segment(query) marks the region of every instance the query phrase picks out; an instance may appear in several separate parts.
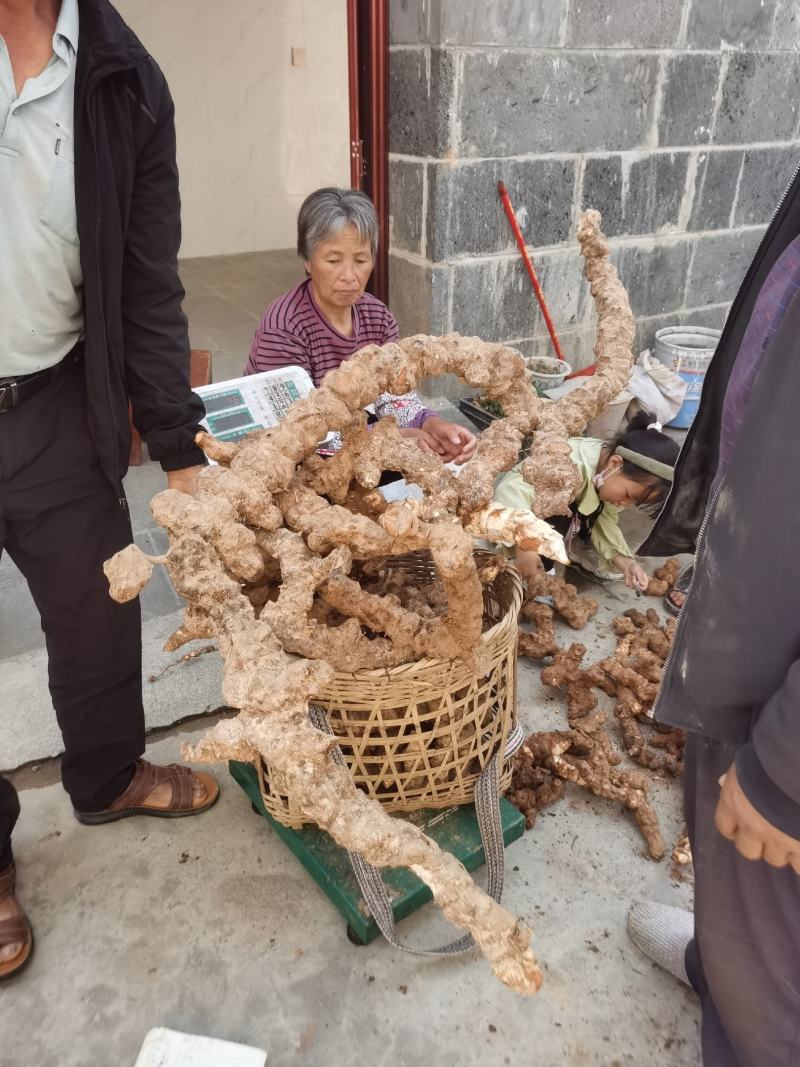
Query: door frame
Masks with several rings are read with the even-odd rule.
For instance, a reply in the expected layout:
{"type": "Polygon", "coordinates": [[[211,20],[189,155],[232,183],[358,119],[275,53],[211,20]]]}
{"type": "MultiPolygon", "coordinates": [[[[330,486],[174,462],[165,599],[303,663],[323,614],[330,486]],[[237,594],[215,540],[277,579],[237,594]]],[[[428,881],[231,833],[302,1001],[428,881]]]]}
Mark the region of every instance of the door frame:
{"type": "Polygon", "coordinates": [[[389,42],[388,0],[347,0],[348,62],[351,186],[366,192],[374,202],[379,222],[379,242],[375,265],[368,287],[369,291],[384,303],[388,303],[388,251],[389,229],[388,164],[389,108],[388,104],[389,42]]]}

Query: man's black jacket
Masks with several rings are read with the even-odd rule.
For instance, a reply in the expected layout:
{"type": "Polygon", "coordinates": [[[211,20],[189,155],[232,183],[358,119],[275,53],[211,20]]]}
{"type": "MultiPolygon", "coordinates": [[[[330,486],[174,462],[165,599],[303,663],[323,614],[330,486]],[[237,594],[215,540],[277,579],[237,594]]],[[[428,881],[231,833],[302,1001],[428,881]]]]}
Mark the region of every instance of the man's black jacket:
{"type": "Polygon", "coordinates": [[[107,0],[79,0],[80,23],[74,107],[76,208],[84,283],[85,363],[89,425],[104,471],[116,488],[126,471],[130,446],[128,402],[132,404],[133,420],[151,454],[168,471],[205,462],[203,455],[193,442],[204,407],[189,387],[189,346],[186,320],[180,307],[184,294],[176,269],[180,238],[180,206],[175,149],[174,108],[163,73],[107,0]]]}

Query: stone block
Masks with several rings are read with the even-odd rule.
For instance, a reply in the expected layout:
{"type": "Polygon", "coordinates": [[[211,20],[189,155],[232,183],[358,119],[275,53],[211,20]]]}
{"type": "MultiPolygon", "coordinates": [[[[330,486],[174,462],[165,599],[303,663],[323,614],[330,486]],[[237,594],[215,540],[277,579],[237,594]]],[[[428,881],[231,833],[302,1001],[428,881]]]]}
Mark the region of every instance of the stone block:
{"type": "Polygon", "coordinates": [[[679,324],[685,326],[695,326],[723,330],[730,307],[730,301],[725,303],[698,308],[684,310],[679,313],[679,324]]]}
{"type": "Polygon", "coordinates": [[[679,326],[685,326],[721,329],[723,325],[730,305],[728,303],[700,308],[675,310],[661,315],[637,319],[636,327],[636,339],[634,349],[637,355],[646,349],[654,350],[656,332],[663,328],[679,326]]]}
{"type": "Polygon", "coordinates": [[[452,53],[433,48],[391,49],[389,61],[389,152],[419,156],[443,157],[450,148],[449,119],[454,70],[452,53]]]}
{"type": "Polygon", "coordinates": [[[414,261],[389,253],[389,305],[397,321],[401,337],[416,333],[431,333],[438,334],[446,332],[449,303],[449,273],[446,267],[433,267],[428,263],[414,261]]]}
{"type": "Polygon", "coordinates": [[[568,5],[567,0],[494,0],[490,3],[466,3],[462,0],[438,0],[441,8],[440,43],[462,46],[482,45],[543,48],[559,45],[561,23],[568,5]]]}
{"type": "Polygon", "coordinates": [[[570,234],[576,164],[573,160],[555,159],[512,160],[430,164],[429,173],[427,256],[434,261],[465,254],[483,254],[509,251],[515,247],[514,237],[498,193],[497,184],[500,179],[505,182],[526,243],[535,248],[565,242],[570,234]]]}
{"type": "Polygon", "coordinates": [[[577,152],[595,150],[613,151],[640,147],[646,143],[652,127],[659,59],[655,54],[604,54],[589,52],[533,52],[496,50],[464,53],[461,83],[460,142],[454,146],[460,155],[471,157],[577,152]]]}
{"type": "Polygon", "coordinates": [[[627,290],[635,317],[658,315],[683,307],[686,280],[692,242],[685,239],[673,240],[653,240],[619,245],[612,248],[611,257],[627,290]]]}
{"type": "Polygon", "coordinates": [[[655,335],[658,330],[667,327],[680,325],[680,314],[676,309],[661,315],[636,318],[636,332],[634,344],[634,352],[637,356],[646,349],[653,351],[655,343],[655,335]]]}
{"type": "MultiPolygon", "coordinates": [[[[461,381],[458,377],[452,374],[446,374],[435,378],[423,378],[417,381],[417,392],[426,402],[431,400],[446,401],[457,403],[459,399],[475,395],[475,386],[470,386],[461,381]]],[[[469,419],[461,414],[461,418],[456,421],[474,431],[475,427],[469,419]]],[[[435,402],[428,405],[433,409],[439,407],[435,402]]]]}
{"type": "Polygon", "coordinates": [[[734,231],[698,237],[690,268],[686,290],[685,306],[690,308],[732,302],[742,281],[763,233],[763,228],[734,231]]]}
{"type": "Polygon", "coordinates": [[[778,0],[778,8],[776,14],[771,47],[776,50],[800,50],[800,7],[795,0],[778,0]]]}
{"type": "Polygon", "coordinates": [[[695,187],[695,195],[688,227],[692,230],[719,229],[728,228],[731,224],[731,219],[742,162],[744,154],[742,150],[711,150],[702,154],[698,162],[695,187]]]}
{"type": "Polygon", "coordinates": [[[398,159],[389,159],[389,240],[391,248],[396,248],[416,254],[423,254],[422,240],[423,228],[425,170],[426,164],[398,159]]]}
{"type": "Polygon", "coordinates": [[[736,226],[768,224],[800,160],[800,150],[796,144],[787,147],[750,148],[745,151],[735,208],[734,222],[736,226]]]}
{"type": "Polygon", "coordinates": [[[778,0],[693,0],[690,6],[686,43],[689,48],[717,49],[721,47],[755,49],[768,47],[771,39],[778,0]]]}
{"type": "Polygon", "coordinates": [[[737,144],[755,142],[788,140],[793,137],[797,124],[798,106],[797,83],[800,59],[795,52],[773,53],[735,53],[730,56],[722,87],[722,94],[714,127],[713,142],[717,144],[737,144]]]}
{"type": "Polygon", "coordinates": [[[389,0],[389,39],[391,45],[418,44],[437,43],[439,38],[440,10],[440,0],[389,0]]]}
{"type": "Polygon", "coordinates": [[[641,157],[620,156],[590,157],[585,162],[580,203],[583,208],[593,207],[601,211],[604,231],[608,237],[632,234],[644,234],[677,227],[686,183],[689,152],[675,153],[654,153],[641,157]]]}
{"type": "Polygon", "coordinates": [[[569,9],[566,40],[567,47],[619,47],[642,48],[675,47],[678,42],[682,15],[682,4],[671,0],[572,0],[569,9]]]}
{"type": "MultiPolygon", "coordinates": [[[[595,359],[593,348],[596,338],[594,324],[590,323],[574,331],[558,332],[559,342],[564,359],[568,362],[574,371],[582,369],[590,365],[595,359]]],[[[549,334],[541,334],[535,337],[515,341],[515,346],[527,357],[554,357],[555,353],[549,334]]]]}
{"type": "Polygon", "coordinates": [[[680,54],[667,57],[662,90],[660,112],[658,120],[658,143],[662,146],[693,145],[707,143],[710,139],[714,113],[715,97],[719,76],[721,59],[719,55],[707,55],[680,54]]]}
{"type": "MultiPolygon", "coordinates": [[[[513,256],[474,260],[464,260],[451,265],[452,279],[451,329],[467,335],[477,335],[487,340],[506,341],[545,334],[546,328],[529,279],[519,258],[513,256]]],[[[582,272],[582,262],[578,249],[551,250],[534,258],[537,274],[557,331],[561,333],[582,325],[589,297],[588,290],[582,272]]]]}

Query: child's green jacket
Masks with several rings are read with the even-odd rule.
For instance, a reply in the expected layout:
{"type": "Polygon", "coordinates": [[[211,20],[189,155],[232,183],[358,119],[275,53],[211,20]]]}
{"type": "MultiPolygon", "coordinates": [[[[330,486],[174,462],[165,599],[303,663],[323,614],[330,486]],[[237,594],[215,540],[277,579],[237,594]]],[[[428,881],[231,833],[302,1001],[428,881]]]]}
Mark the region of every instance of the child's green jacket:
{"type": "MultiPolygon", "coordinates": [[[[577,437],[570,440],[572,459],[581,473],[581,487],[575,501],[579,513],[584,516],[591,516],[602,506],[602,510],[591,528],[590,539],[593,547],[604,561],[610,563],[617,553],[629,557],[634,556],[619,527],[619,515],[623,509],[601,501],[593,482],[604,443],[598,439],[577,437]]],[[[509,507],[532,511],[535,490],[522,478],[520,464],[501,477],[495,489],[495,500],[509,507]]]]}

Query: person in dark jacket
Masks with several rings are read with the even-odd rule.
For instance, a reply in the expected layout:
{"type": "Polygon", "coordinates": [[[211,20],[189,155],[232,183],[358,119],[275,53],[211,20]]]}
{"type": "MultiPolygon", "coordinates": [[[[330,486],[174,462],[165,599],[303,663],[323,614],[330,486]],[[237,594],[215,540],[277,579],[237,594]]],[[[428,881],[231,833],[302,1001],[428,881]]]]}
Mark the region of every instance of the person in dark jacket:
{"type": "Polygon", "coordinates": [[[685,807],[696,873],[695,915],[652,903],[636,905],[628,918],[631,937],[649,956],[700,992],[703,1058],[708,1067],[787,1067],[800,1062],[800,581],[797,537],[800,526],[798,403],[800,399],[800,172],[798,168],[756,253],[731,310],[705,382],[700,409],[676,467],[674,489],[641,553],[659,555],[696,551],[695,571],[655,709],[658,720],[687,729],[685,807]]]}
{"type": "MultiPolygon", "coordinates": [[[[179,766],[157,767],[145,762],[139,601],[119,606],[110,599],[101,563],[133,539],[122,484],[130,448],[129,401],[134,423],[174,487],[191,492],[204,459],[194,440],[204,408],[189,387],[189,344],[177,269],[180,217],[172,99],[161,71],[107,0],[0,0],[0,258],[5,274],[0,296],[0,542],[26,577],[41,617],[48,652],[50,689],[64,743],[62,779],[80,821],[93,824],[137,814],[192,815],[208,809],[219,796],[215,778],[179,766]]],[[[12,785],[0,777],[0,979],[19,971],[33,949],[30,925],[16,899],[10,835],[20,807],[12,785]]]]}

